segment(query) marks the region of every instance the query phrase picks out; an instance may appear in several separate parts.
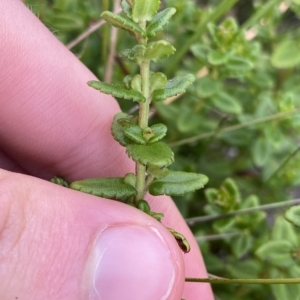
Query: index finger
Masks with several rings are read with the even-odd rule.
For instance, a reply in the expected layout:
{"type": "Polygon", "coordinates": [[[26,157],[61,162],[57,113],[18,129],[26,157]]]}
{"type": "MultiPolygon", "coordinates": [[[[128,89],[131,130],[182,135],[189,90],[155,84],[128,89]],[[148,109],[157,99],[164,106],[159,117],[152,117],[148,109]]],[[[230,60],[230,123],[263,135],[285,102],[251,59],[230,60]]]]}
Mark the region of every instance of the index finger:
{"type": "Polygon", "coordinates": [[[28,173],[43,178],[48,178],[54,174],[61,174],[71,179],[80,177],[111,176],[123,175],[125,169],[131,169],[132,165],[127,159],[123,148],[118,146],[111,136],[110,131],[110,124],[113,117],[119,110],[117,102],[111,97],[100,93],[87,86],[86,82],[96,78],[73,54],[64,47],[40,21],[19,1],[11,1],[5,0],[0,2],[0,8],[3,13],[0,22],[0,26],[2,41],[0,48],[2,55],[0,70],[0,94],[2,99],[0,114],[0,148],[15,162],[28,173]]]}

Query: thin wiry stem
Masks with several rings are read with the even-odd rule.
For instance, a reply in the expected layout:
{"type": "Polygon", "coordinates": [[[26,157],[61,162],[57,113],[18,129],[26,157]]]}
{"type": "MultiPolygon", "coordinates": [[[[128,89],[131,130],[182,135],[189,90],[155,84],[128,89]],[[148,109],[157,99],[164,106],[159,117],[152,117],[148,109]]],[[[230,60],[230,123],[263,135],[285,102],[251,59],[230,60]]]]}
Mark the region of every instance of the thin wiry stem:
{"type": "Polygon", "coordinates": [[[295,205],[300,204],[300,199],[295,199],[293,200],[285,201],[281,202],[263,205],[251,208],[236,211],[220,215],[205,216],[189,218],[185,220],[189,226],[192,226],[197,224],[216,220],[224,218],[232,217],[233,216],[252,213],[258,211],[266,211],[268,210],[281,208],[295,205]]]}
{"type": "Polygon", "coordinates": [[[196,241],[200,243],[202,242],[218,240],[232,238],[242,235],[242,232],[231,232],[233,233],[218,234],[214,235],[198,236],[195,237],[196,241]]]}
{"type": "Polygon", "coordinates": [[[252,279],[237,279],[217,278],[185,278],[185,281],[188,282],[210,283],[213,284],[300,284],[300,278],[280,278],[274,279],[270,278],[252,279]]]}
{"type": "Polygon", "coordinates": [[[252,120],[251,121],[226,127],[222,129],[217,128],[219,129],[213,131],[198,135],[188,138],[177,141],[169,144],[170,147],[180,146],[185,144],[194,143],[207,138],[214,136],[219,136],[225,133],[226,133],[256,125],[275,120],[283,119],[293,114],[299,113],[300,112],[300,108],[299,108],[286,112],[279,113],[272,115],[252,120]]]}
{"type": "MultiPolygon", "coordinates": [[[[118,34],[118,30],[117,28],[113,26],[111,29],[110,44],[109,54],[107,64],[105,75],[105,82],[110,83],[111,83],[112,79],[114,63],[116,51],[117,38],[118,34]]],[[[120,10],[120,2],[119,0],[115,0],[114,2],[114,6],[113,11],[115,14],[120,10]]]]}
{"type": "MultiPolygon", "coordinates": [[[[72,41],[65,46],[70,50],[71,49],[84,40],[90,36],[88,35],[90,35],[97,30],[106,23],[104,20],[101,20],[92,25],[85,31],[72,41]]],[[[115,13],[120,13],[121,11],[121,9],[120,9],[115,13]]]]}
{"type": "Polygon", "coordinates": [[[295,150],[289,155],[288,155],[280,165],[270,176],[265,182],[264,184],[268,183],[270,181],[285,167],[290,161],[292,159],[296,156],[300,149],[300,146],[298,146],[296,150],[295,150]]]}

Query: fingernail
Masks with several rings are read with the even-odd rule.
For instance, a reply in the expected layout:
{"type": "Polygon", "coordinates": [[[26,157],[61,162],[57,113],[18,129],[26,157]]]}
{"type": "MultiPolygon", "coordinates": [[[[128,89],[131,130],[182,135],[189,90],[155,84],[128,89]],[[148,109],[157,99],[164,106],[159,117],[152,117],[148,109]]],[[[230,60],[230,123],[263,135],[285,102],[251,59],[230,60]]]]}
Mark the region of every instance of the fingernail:
{"type": "Polygon", "coordinates": [[[91,280],[90,295],[89,299],[94,300],[136,300],[154,300],[167,299],[172,289],[175,279],[175,268],[169,248],[157,230],[153,228],[134,225],[119,225],[105,228],[99,236],[95,244],[94,252],[91,267],[92,273],[91,280]]]}

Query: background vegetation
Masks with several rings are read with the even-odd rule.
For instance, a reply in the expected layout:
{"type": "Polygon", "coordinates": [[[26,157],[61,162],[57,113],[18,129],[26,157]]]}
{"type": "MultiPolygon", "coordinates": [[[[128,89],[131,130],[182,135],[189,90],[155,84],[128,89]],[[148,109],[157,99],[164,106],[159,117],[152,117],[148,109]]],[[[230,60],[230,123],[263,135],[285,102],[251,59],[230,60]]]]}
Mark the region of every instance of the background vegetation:
{"type": "MultiPolygon", "coordinates": [[[[282,217],[287,206],[298,203],[298,199],[290,202],[299,195],[300,171],[299,139],[300,125],[300,0],[251,0],[247,1],[229,0],[162,0],[163,5],[175,7],[178,11],[161,35],[175,45],[178,53],[154,67],[171,77],[180,73],[194,73],[197,78],[196,83],[184,95],[170,99],[165,103],[156,103],[152,112],[153,121],[164,123],[168,126],[167,142],[172,146],[176,159],[173,169],[204,173],[211,179],[203,191],[174,199],[199,241],[209,273],[222,277],[245,278],[300,277],[300,231],[282,217]]],[[[55,35],[78,56],[81,61],[97,75],[100,80],[119,82],[125,75],[136,72],[135,66],[117,56],[118,50],[131,47],[134,42],[126,33],[113,31],[109,25],[103,25],[99,17],[103,10],[118,10],[118,0],[24,0],[26,4],[55,35]],[[82,40],[75,40],[83,34],[82,40]]],[[[217,299],[252,299],[270,299],[283,300],[300,299],[300,285],[236,285],[228,286],[220,285],[213,288],[217,299]]],[[[135,110],[122,100],[120,104],[124,111],[135,110]]]]}

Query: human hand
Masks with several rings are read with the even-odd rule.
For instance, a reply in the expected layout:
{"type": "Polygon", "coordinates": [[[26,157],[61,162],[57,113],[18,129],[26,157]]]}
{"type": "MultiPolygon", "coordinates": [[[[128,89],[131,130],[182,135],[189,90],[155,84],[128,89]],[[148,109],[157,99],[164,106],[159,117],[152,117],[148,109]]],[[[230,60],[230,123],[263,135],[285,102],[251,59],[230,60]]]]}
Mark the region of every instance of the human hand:
{"type": "Polygon", "coordinates": [[[118,202],[95,197],[60,187],[42,179],[48,179],[55,175],[63,175],[69,180],[97,177],[122,176],[134,167],[122,149],[112,138],[110,132],[111,120],[119,108],[115,100],[88,87],[86,82],[95,78],[39,21],[19,0],[1,0],[0,5],[2,16],[0,20],[1,41],[0,82],[1,108],[0,113],[0,167],[13,172],[0,171],[0,276],[1,280],[0,299],[67,299],[143,299],[180,299],[184,287],[183,299],[191,300],[195,299],[208,300],[214,299],[209,284],[184,283],[184,277],[207,277],[206,270],[197,244],[171,199],[167,197],[148,197],[152,210],[166,213],[162,223],[184,234],[193,248],[189,254],[183,255],[172,236],[162,225],[140,211],[118,202]]]}

